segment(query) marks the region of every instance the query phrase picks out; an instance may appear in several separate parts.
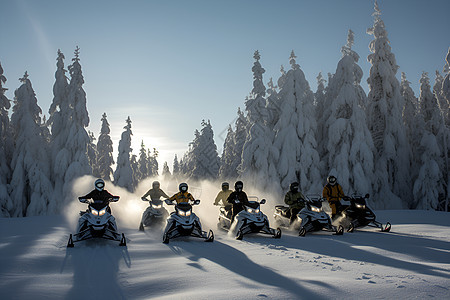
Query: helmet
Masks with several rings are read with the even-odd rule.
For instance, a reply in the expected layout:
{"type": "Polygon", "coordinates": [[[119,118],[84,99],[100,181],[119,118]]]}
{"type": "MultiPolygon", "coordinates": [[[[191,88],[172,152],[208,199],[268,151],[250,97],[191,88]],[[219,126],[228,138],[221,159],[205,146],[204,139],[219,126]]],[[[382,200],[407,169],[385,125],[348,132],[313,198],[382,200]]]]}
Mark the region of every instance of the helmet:
{"type": "Polygon", "coordinates": [[[157,181],[154,181],[152,184],[153,189],[159,189],[160,185],[161,184],[157,181]]]}
{"type": "Polygon", "coordinates": [[[243,182],[241,181],[237,181],[235,184],[235,190],[239,192],[243,190],[243,182]]]}
{"type": "Polygon", "coordinates": [[[96,190],[101,191],[104,189],[105,183],[103,179],[97,179],[94,184],[96,190]]]}
{"type": "Polygon", "coordinates": [[[298,192],[299,184],[298,182],[294,182],[290,184],[290,191],[293,192],[298,192]]]}
{"type": "Polygon", "coordinates": [[[188,188],[188,185],[185,183],[181,183],[179,186],[179,191],[182,192],[187,192],[188,188]]]}
{"type": "Polygon", "coordinates": [[[223,182],[222,185],[222,190],[225,191],[229,189],[229,183],[227,182],[223,182]]]}
{"type": "Polygon", "coordinates": [[[331,185],[335,185],[337,180],[335,176],[331,175],[329,177],[328,175],[327,182],[331,185]]]}

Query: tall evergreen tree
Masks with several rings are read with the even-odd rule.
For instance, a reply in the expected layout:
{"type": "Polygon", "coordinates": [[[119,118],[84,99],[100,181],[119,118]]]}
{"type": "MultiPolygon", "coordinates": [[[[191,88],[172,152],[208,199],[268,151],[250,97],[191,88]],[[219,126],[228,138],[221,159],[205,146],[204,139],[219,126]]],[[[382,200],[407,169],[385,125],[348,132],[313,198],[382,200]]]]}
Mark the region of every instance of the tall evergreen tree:
{"type": "Polygon", "coordinates": [[[368,33],[375,37],[370,43],[369,48],[372,53],[368,56],[368,60],[371,64],[370,75],[368,79],[369,89],[368,123],[376,150],[375,159],[375,179],[374,184],[375,200],[378,208],[401,208],[412,198],[409,171],[410,160],[408,143],[402,119],[402,112],[404,101],[400,93],[399,83],[395,76],[398,69],[394,55],[391,51],[384,23],[381,18],[381,13],[376,0],[375,2],[374,23],[373,27],[368,29],[368,33]]]}
{"type": "Polygon", "coordinates": [[[329,84],[330,90],[330,94],[335,96],[331,101],[331,106],[327,108],[330,116],[324,125],[327,135],[323,137],[326,142],[326,154],[324,159],[328,162],[327,166],[329,170],[333,170],[333,175],[337,176],[340,184],[343,188],[345,193],[359,193],[363,194],[372,192],[371,187],[374,162],[373,156],[374,148],[370,132],[367,126],[365,113],[362,106],[366,101],[366,96],[360,84],[363,74],[362,70],[358,65],[359,55],[352,48],[354,37],[353,32],[349,29],[347,44],[341,49],[342,57],[337,66],[336,71],[329,84]]]}
{"type": "Polygon", "coordinates": [[[234,147],[233,152],[235,158],[232,163],[229,167],[230,173],[230,178],[237,178],[239,174],[238,173],[238,166],[241,164],[243,147],[246,140],[247,134],[247,120],[243,112],[238,107],[236,122],[235,120],[234,143],[234,147]]]}
{"type": "Polygon", "coordinates": [[[246,106],[248,122],[250,127],[243,148],[241,165],[239,166],[241,176],[245,178],[251,186],[261,188],[265,187],[269,178],[269,156],[272,148],[273,138],[273,133],[272,129],[267,127],[267,123],[269,118],[269,113],[266,106],[266,89],[263,83],[263,75],[265,71],[260,64],[260,55],[258,51],[255,51],[254,56],[255,62],[252,68],[254,81],[252,91],[246,102],[246,106]]]}
{"type": "Polygon", "coordinates": [[[214,141],[214,134],[209,119],[207,123],[204,119],[201,124],[202,128],[199,136],[192,153],[193,157],[194,166],[191,173],[191,178],[197,180],[210,179],[212,180],[217,179],[219,171],[220,163],[219,157],[217,153],[217,148],[214,141]]]}
{"type": "Polygon", "coordinates": [[[113,174],[112,165],[114,164],[113,153],[113,143],[110,136],[110,126],[108,122],[106,113],[104,113],[101,120],[102,124],[100,133],[97,144],[98,157],[97,162],[97,171],[95,175],[96,176],[105,180],[111,181],[111,175],[113,174]]]}
{"type": "MultiPolygon", "coordinates": [[[[402,115],[408,141],[411,147],[410,174],[413,183],[417,178],[420,166],[420,155],[419,150],[420,146],[421,132],[423,128],[419,125],[424,122],[420,122],[420,118],[418,118],[418,100],[410,86],[410,82],[406,78],[405,72],[402,72],[400,90],[401,88],[401,94],[404,100],[403,114],[402,115]]],[[[409,202],[408,207],[413,208],[417,205],[413,202],[409,202]]]]}
{"type": "Polygon", "coordinates": [[[419,100],[420,106],[420,118],[423,119],[424,129],[421,136],[420,148],[420,159],[421,165],[418,176],[414,184],[414,198],[417,204],[417,209],[437,209],[439,202],[439,196],[444,193],[444,185],[445,183],[442,172],[442,149],[438,142],[437,136],[442,132],[443,121],[439,110],[437,100],[431,91],[428,74],[424,71],[420,80],[421,86],[421,92],[419,100]]]}
{"type": "MultiPolygon", "coordinates": [[[[441,95],[442,93],[442,98],[446,100],[446,104],[447,110],[444,110],[444,119],[447,126],[450,127],[450,49],[449,47],[448,52],[446,58],[446,63],[444,67],[444,78],[442,84],[441,95]]],[[[446,105],[441,105],[444,106],[446,105]]]]}
{"type": "Polygon", "coordinates": [[[219,178],[224,179],[236,179],[236,170],[231,169],[234,161],[236,158],[234,155],[234,132],[230,124],[229,125],[226,138],[224,142],[223,150],[222,155],[220,161],[219,178]]]}
{"type": "Polygon", "coordinates": [[[171,178],[172,174],[170,172],[169,167],[167,161],[165,161],[163,165],[162,175],[165,181],[169,181],[171,178]]]}
{"type": "Polygon", "coordinates": [[[0,158],[1,156],[0,163],[0,217],[9,217],[13,209],[13,205],[7,189],[11,174],[10,164],[11,158],[7,150],[13,147],[10,138],[10,132],[11,130],[8,112],[11,106],[10,101],[5,95],[5,93],[8,89],[3,86],[6,82],[6,78],[3,74],[3,69],[0,62],[0,158]]]}
{"type": "Polygon", "coordinates": [[[138,164],[138,172],[137,176],[136,176],[138,180],[142,180],[148,177],[150,172],[149,173],[148,164],[147,150],[143,141],[142,139],[141,143],[141,147],[139,155],[138,164]]]}
{"type": "Polygon", "coordinates": [[[173,176],[176,177],[180,175],[180,163],[179,163],[177,155],[175,153],[175,155],[173,163],[173,176]]]}
{"type": "Polygon", "coordinates": [[[86,128],[89,124],[88,112],[86,106],[86,94],[83,88],[84,80],[81,68],[79,54],[80,54],[78,46],[75,50],[75,57],[72,59],[73,63],[69,67],[69,71],[71,78],[67,92],[67,103],[69,107],[66,126],[64,130],[68,134],[68,138],[65,144],[65,148],[58,155],[62,156],[56,159],[59,161],[57,168],[57,174],[63,178],[63,186],[61,198],[66,201],[71,201],[73,180],[82,176],[92,174],[92,168],[91,168],[87,152],[90,141],[86,128]],[[61,168],[67,163],[67,168],[61,168]]]}
{"type": "Polygon", "coordinates": [[[87,154],[91,168],[93,171],[93,175],[96,176],[98,176],[94,174],[95,169],[97,165],[97,159],[98,154],[97,147],[95,141],[96,139],[94,133],[88,130],[89,142],[89,143],[87,147],[87,154]]]}
{"type": "Polygon", "coordinates": [[[69,148],[69,141],[72,137],[69,133],[69,124],[71,121],[73,107],[69,104],[68,95],[68,88],[69,84],[66,75],[66,71],[64,67],[64,54],[58,49],[57,56],[57,69],[55,73],[55,82],[53,86],[53,100],[49,110],[49,116],[48,123],[51,129],[50,143],[51,163],[51,177],[54,184],[54,191],[53,200],[50,205],[49,212],[56,213],[63,204],[64,198],[63,190],[64,186],[66,172],[73,159],[72,154],[72,149],[69,148]]]}
{"type": "Polygon", "coordinates": [[[314,111],[314,96],[311,90],[303,72],[295,60],[296,56],[292,50],[290,58],[291,69],[284,75],[282,75],[283,80],[279,84],[280,89],[279,93],[281,114],[279,120],[275,126],[276,135],[274,141],[274,146],[279,152],[279,160],[277,163],[277,169],[282,189],[287,190],[290,184],[294,181],[300,182],[301,191],[310,192],[316,192],[321,190],[321,181],[319,169],[319,155],[317,151],[317,144],[315,134],[317,127],[314,111]]]}
{"type": "Polygon", "coordinates": [[[132,156],[131,139],[132,134],[131,127],[131,120],[129,116],[126,121],[126,126],[123,128],[126,129],[122,132],[121,139],[119,142],[118,151],[117,165],[114,174],[114,184],[124,188],[133,193],[135,187],[133,179],[133,170],[131,164],[131,154],[132,156]]]}
{"type": "Polygon", "coordinates": [[[159,153],[156,148],[153,148],[153,152],[152,154],[149,148],[147,151],[148,163],[148,167],[149,176],[153,177],[158,176],[159,165],[157,159],[159,155],[159,153]]]}
{"type": "Polygon", "coordinates": [[[53,192],[53,188],[50,178],[50,160],[48,150],[48,144],[42,135],[41,124],[41,117],[42,109],[38,106],[36,97],[26,71],[24,77],[19,80],[23,83],[15,92],[15,97],[13,111],[11,118],[11,124],[14,129],[14,152],[11,164],[13,172],[10,187],[11,198],[14,204],[14,208],[12,216],[17,217],[39,215],[46,214],[51,200],[50,198],[53,192]]]}

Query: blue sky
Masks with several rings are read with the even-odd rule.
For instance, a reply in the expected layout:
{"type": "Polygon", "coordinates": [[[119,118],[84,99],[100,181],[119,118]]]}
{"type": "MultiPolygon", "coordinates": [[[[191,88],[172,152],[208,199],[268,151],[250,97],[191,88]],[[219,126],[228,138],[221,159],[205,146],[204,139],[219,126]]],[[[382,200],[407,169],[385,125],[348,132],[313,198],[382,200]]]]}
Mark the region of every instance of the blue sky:
{"type": "MultiPolygon", "coordinates": [[[[98,137],[103,112],[107,113],[116,152],[126,117],[131,116],[134,153],[138,154],[141,139],[150,148],[156,147],[161,155],[161,164],[166,159],[171,167],[174,154],[182,155],[193,138],[194,129],[200,129],[201,119],[211,119],[217,145],[221,152],[228,124],[235,121],[237,107],[243,108],[245,98],[252,89],[253,52],[260,50],[265,84],[272,76],[276,83],[281,65],[289,68],[288,60],[291,50],[295,51],[297,60],[314,92],[318,73],[334,72],[341,55],[340,49],[346,42],[348,28],[355,32],[354,50],[360,55],[360,65],[364,72],[362,86],[367,90],[369,43],[373,38],[365,32],[373,23],[373,0],[270,1],[266,0],[196,1],[112,1],[0,0],[0,58],[7,80],[8,98],[13,99],[13,93],[20,85],[18,79],[28,70],[40,107],[46,115],[52,99],[57,50],[61,49],[65,56],[66,69],[70,63],[76,45],[82,50],[80,55],[91,122],[89,128],[98,137]]],[[[442,71],[445,56],[450,45],[450,1],[446,0],[378,0],[394,54],[400,67],[398,75],[404,71],[418,97],[421,71],[428,71],[433,85],[436,70],[442,71]]]]}

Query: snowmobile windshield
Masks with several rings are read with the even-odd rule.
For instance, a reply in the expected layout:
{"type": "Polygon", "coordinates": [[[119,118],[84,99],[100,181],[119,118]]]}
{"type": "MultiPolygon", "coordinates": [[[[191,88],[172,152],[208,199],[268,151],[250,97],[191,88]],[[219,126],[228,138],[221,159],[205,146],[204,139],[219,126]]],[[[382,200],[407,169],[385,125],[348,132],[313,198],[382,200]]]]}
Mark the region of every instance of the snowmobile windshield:
{"type": "Polygon", "coordinates": [[[256,209],[259,208],[260,204],[258,202],[254,201],[250,201],[245,205],[248,206],[250,208],[256,209]]]}
{"type": "Polygon", "coordinates": [[[311,206],[314,206],[320,209],[321,207],[322,209],[322,202],[319,200],[310,200],[309,202],[311,206]]]}
{"type": "Polygon", "coordinates": [[[90,208],[92,208],[98,211],[102,210],[102,209],[107,207],[108,205],[108,203],[106,202],[100,202],[96,203],[92,203],[90,204],[90,208]]]}

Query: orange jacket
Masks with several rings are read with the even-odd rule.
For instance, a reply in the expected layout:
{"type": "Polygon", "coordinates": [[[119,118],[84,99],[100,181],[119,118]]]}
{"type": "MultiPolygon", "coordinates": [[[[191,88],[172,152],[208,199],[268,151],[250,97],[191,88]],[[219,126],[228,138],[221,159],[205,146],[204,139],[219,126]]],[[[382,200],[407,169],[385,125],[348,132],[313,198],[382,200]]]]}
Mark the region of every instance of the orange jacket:
{"type": "Polygon", "coordinates": [[[177,204],[182,202],[186,202],[193,201],[195,200],[193,196],[190,193],[186,192],[179,192],[173,195],[173,196],[168,199],[172,201],[175,200],[176,200],[177,204]]]}

